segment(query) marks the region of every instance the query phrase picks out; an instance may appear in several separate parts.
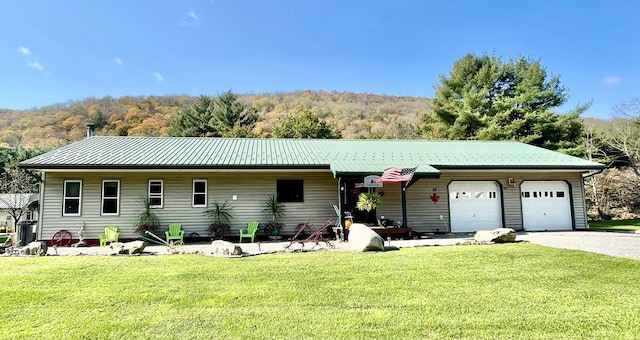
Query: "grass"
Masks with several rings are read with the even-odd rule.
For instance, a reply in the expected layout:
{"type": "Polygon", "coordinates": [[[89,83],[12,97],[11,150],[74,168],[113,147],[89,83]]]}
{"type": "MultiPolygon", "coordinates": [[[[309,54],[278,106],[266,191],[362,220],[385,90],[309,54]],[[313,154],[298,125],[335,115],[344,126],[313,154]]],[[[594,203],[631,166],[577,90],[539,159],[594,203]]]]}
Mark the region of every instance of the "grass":
{"type": "Polygon", "coordinates": [[[450,246],[411,248],[381,253],[345,253],[341,252],[283,253],[237,259],[224,259],[193,255],[122,257],[81,256],[77,257],[5,258],[0,278],[0,318],[5,326],[4,335],[14,339],[246,339],[342,339],[363,338],[386,339],[465,338],[474,339],[515,338],[537,339],[586,338],[629,339],[640,334],[637,311],[640,301],[640,262],[578,251],[554,249],[525,243],[485,246],[450,246]]]}
{"type": "Polygon", "coordinates": [[[622,232],[632,232],[636,230],[640,229],[640,222],[639,218],[634,220],[619,220],[597,221],[590,221],[589,226],[590,230],[599,231],[622,232]]]}

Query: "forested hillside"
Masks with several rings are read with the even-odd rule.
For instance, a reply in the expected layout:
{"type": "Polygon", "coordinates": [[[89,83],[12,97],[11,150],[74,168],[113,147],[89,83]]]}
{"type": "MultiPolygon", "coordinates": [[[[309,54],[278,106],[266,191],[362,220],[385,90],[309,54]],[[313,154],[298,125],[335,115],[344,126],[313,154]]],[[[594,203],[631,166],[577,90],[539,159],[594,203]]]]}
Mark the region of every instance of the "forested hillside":
{"type": "MultiPolygon", "coordinates": [[[[578,105],[567,112],[558,112],[568,98],[568,90],[561,84],[559,76],[548,73],[539,61],[523,57],[506,60],[493,55],[475,55],[469,54],[456,61],[449,73],[441,75],[433,99],[360,93],[316,91],[306,90],[286,93],[238,94],[227,92],[193,97],[184,95],[90,98],[25,110],[0,110],[0,171],[10,175],[17,162],[55,147],[85,138],[86,124],[95,124],[97,135],[141,136],[275,137],[284,138],[354,138],[514,140],[607,164],[614,169],[587,178],[587,201],[593,218],[640,217],[640,98],[633,98],[615,108],[618,116],[612,120],[584,119],[580,116],[591,104],[578,105]]],[[[0,181],[0,191],[8,192],[5,184],[15,182],[8,178],[0,181]]]]}
{"type": "MultiPolygon", "coordinates": [[[[5,146],[56,146],[78,140],[85,136],[86,124],[93,123],[98,127],[96,135],[163,136],[168,135],[168,122],[180,109],[197,101],[197,97],[181,95],[155,96],[90,98],[25,110],[0,110],[0,142],[5,146]]],[[[258,115],[258,120],[252,131],[256,137],[271,137],[274,124],[287,116],[310,111],[322,121],[329,125],[344,138],[415,138],[416,128],[422,116],[429,112],[429,99],[423,98],[341,92],[311,91],[299,91],[287,93],[257,94],[238,95],[239,101],[255,110],[258,115]]]]}

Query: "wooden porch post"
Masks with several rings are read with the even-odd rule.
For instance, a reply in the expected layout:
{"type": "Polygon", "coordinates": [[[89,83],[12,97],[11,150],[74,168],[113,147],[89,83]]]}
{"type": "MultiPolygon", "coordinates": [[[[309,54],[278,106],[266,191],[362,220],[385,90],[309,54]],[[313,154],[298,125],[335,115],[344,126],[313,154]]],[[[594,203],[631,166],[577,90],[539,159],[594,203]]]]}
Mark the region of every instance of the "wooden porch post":
{"type": "Polygon", "coordinates": [[[414,177],[409,181],[407,182],[400,182],[401,190],[401,201],[402,209],[403,227],[407,227],[407,207],[406,194],[406,190],[412,185],[418,181],[418,178],[414,177]]]}
{"type": "Polygon", "coordinates": [[[343,219],[344,213],[343,207],[344,203],[345,188],[343,182],[342,177],[338,177],[338,206],[339,216],[337,216],[336,226],[337,225],[340,233],[339,237],[341,241],[344,241],[344,227],[342,219],[343,219]]]}
{"type": "Polygon", "coordinates": [[[407,188],[406,183],[408,182],[400,182],[401,192],[402,217],[403,227],[407,227],[407,213],[406,190],[407,188]]]}

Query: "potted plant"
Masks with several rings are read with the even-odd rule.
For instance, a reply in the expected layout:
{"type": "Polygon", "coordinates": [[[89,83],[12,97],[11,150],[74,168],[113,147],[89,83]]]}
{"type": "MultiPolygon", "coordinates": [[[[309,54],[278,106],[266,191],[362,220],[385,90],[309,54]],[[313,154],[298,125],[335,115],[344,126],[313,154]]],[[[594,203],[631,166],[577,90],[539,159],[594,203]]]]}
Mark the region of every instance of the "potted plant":
{"type": "Polygon", "coordinates": [[[214,239],[222,239],[231,229],[229,224],[232,217],[231,212],[234,208],[229,205],[228,201],[221,203],[214,201],[211,206],[212,207],[204,212],[209,218],[213,220],[209,227],[209,232],[210,236],[214,239]]]}
{"type": "Polygon", "coordinates": [[[283,226],[282,223],[278,222],[277,220],[284,216],[285,211],[285,207],[282,203],[278,201],[276,195],[272,194],[263,204],[262,213],[271,219],[264,227],[264,231],[266,235],[278,235],[283,226]]]}
{"type": "Polygon", "coordinates": [[[137,217],[135,233],[140,235],[144,235],[147,231],[154,234],[158,233],[160,223],[158,218],[151,208],[150,201],[148,197],[141,197],[140,199],[143,209],[139,213],[137,217]]]}
{"type": "Polygon", "coordinates": [[[370,212],[370,211],[375,209],[382,204],[382,200],[380,194],[376,192],[369,193],[361,193],[359,196],[358,201],[356,206],[359,210],[364,211],[370,212]]]}

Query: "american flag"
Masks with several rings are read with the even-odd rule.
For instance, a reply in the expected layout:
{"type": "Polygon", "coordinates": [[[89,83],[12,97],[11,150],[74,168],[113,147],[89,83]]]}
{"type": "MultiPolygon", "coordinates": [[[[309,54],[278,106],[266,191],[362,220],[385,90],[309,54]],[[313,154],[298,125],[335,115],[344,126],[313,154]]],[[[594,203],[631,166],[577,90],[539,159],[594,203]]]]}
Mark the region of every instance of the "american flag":
{"type": "Polygon", "coordinates": [[[417,168],[418,167],[410,168],[402,168],[390,167],[385,169],[382,175],[376,182],[381,183],[406,182],[411,180],[417,168]]]}

